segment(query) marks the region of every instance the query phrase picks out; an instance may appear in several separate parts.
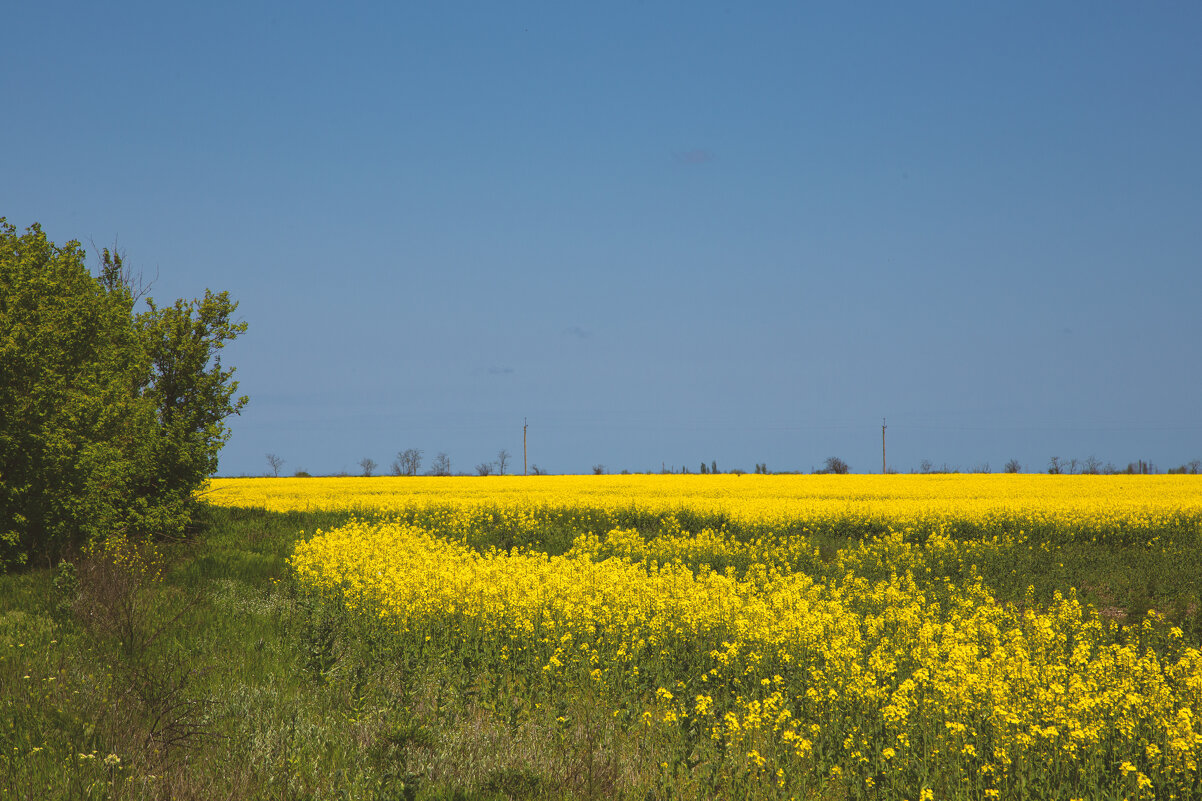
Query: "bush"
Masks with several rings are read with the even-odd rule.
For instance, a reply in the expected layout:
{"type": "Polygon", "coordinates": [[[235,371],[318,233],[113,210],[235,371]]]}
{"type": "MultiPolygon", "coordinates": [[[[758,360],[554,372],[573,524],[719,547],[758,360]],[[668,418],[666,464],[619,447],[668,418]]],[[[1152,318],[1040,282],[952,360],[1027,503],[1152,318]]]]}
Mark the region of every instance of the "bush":
{"type": "Polygon", "coordinates": [[[234,397],[233,369],[222,369],[219,350],[246,328],[231,319],[236,306],[223,292],[161,308],[148,298],[145,312],[135,312],[136,300],[119,254],[103,251],[100,276],[91,276],[77,241],[58,248],[35,223],[22,235],[0,217],[0,568],[24,563],[32,556],[51,562],[68,551],[113,533],[134,538],[182,532],[194,507],[194,493],[217,466],[217,453],[229,435],[223,419],[239,411],[247,399],[234,397]]]}

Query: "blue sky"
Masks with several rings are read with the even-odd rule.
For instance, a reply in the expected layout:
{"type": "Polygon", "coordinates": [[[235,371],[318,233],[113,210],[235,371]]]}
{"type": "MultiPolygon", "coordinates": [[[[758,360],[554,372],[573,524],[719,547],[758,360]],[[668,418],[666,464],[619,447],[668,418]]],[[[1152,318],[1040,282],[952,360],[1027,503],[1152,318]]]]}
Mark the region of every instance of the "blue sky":
{"type": "Polygon", "coordinates": [[[118,247],[151,278],[159,301],[228,289],[250,330],[225,353],[250,399],[221,458],[222,474],[263,474],[268,451],[285,459],[283,471],[355,472],[365,456],[386,467],[401,448],[448,453],[455,471],[470,471],[505,447],[521,462],[523,418],[529,421],[529,460],[552,473],[696,466],[813,470],[834,454],[861,472],[880,470],[880,419],[887,416],[889,464],[906,472],[928,461],[966,470],[1013,460],[1042,471],[1051,456],[1172,466],[1202,457],[1202,6],[1195,3],[605,3],[92,3],[48,1],[7,8],[0,69],[7,121],[0,128],[0,214],[20,228],[39,221],[53,240],[118,247]]]}

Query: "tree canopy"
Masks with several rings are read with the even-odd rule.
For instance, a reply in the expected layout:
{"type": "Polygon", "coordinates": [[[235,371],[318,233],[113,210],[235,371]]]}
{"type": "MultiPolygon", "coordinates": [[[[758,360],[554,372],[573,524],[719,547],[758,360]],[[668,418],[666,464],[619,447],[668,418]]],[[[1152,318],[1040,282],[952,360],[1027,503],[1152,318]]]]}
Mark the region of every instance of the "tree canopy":
{"type": "Polygon", "coordinates": [[[224,421],[247,403],[220,357],[222,348],[247,328],[233,317],[237,306],[225,292],[206,291],[203,298],[160,307],[148,298],[142,311],[119,254],[104,250],[99,275],[93,277],[76,240],[57,247],[35,223],[22,234],[0,217],[0,567],[24,563],[31,557],[51,561],[73,547],[110,534],[138,537],[180,534],[191,518],[197,492],[217,465],[218,452],[230,434],[224,421]]]}

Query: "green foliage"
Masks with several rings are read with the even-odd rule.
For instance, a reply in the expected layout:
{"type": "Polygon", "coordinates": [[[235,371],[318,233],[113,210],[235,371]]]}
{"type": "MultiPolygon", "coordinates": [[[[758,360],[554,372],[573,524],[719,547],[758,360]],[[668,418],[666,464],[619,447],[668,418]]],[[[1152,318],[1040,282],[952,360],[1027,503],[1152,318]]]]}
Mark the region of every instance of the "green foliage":
{"type": "Polygon", "coordinates": [[[55,246],[36,223],[22,234],[0,217],[0,568],[38,558],[48,563],[81,545],[114,534],[133,538],[179,533],[190,519],[196,490],[216,466],[217,454],[228,435],[223,419],[239,411],[247,399],[234,397],[233,369],[223,369],[218,351],[246,328],[232,318],[236,306],[225,293],[206,292],[203,299],[160,308],[148,300],[146,312],[135,313],[136,298],[119,255],[105,250],[99,277],[91,276],[78,242],[55,246]]]}
{"type": "Polygon", "coordinates": [[[237,306],[225,292],[216,293],[206,290],[203,298],[192,301],[177,300],[171,307],[159,308],[149,299],[149,310],[134,319],[149,358],[149,379],[141,398],[150,404],[155,416],[153,444],[149,459],[142,462],[140,494],[156,498],[173,510],[190,510],[193,494],[216,469],[218,453],[230,434],[223,421],[232,414],[238,414],[247,401],[246,396],[234,397],[238,383],[232,380],[234,368],[223,368],[220,353],[226,343],[245,331],[246,324],[231,319],[237,306]]]}
{"type": "Polygon", "coordinates": [[[63,560],[57,565],[54,578],[51,584],[53,604],[53,612],[56,622],[62,623],[70,619],[79,596],[79,580],[75,565],[71,561],[63,560]]]}

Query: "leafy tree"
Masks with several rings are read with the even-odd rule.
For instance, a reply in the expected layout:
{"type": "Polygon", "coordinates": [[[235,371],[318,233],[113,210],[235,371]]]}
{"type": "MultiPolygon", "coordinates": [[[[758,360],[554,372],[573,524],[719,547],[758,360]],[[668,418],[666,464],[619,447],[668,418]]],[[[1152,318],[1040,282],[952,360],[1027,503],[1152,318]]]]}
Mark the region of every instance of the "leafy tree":
{"type": "Polygon", "coordinates": [[[0,561],[21,562],[36,546],[77,541],[117,522],[118,497],[132,472],[115,440],[124,433],[123,413],[133,413],[129,388],[137,376],[113,355],[139,349],[136,333],[128,323],[131,307],[119,293],[110,293],[83,268],[84,255],[77,242],[57,249],[35,224],[22,236],[0,218],[0,561]]]}
{"type": "Polygon", "coordinates": [[[231,318],[236,307],[226,293],[206,293],[204,299],[160,308],[148,300],[145,312],[134,313],[137,296],[129,284],[120,255],[104,251],[99,277],[91,275],[78,241],[56,247],[36,224],[21,234],[0,217],[0,566],[24,563],[31,555],[51,561],[65,550],[107,535],[142,536],[178,534],[189,521],[197,491],[216,467],[218,451],[229,435],[223,420],[241,409],[247,398],[234,398],[233,369],[222,369],[219,352],[226,342],[246,330],[231,318]]]}
{"type": "MultiPolygon", "coordinates": [[[[224,346],[246,330],[246,324],[232,319],[237,307],[226,292],[214,293],[206,289],[203,298],[191,301],[177,300],[171,306],[160,308],[148,297],[148,309],[133,320],[144,342],[150,370],[144,377],[140,400],[152,403],[156,420],[153,460],[143,465],[154,471],[144,482],[143,492],[155,495],[171,494],[176,502],[188,507],[192,495],[217,468],[219,452],[231,434],[224,422],[229,415],[238,414],[247,402],[246,396],[235,397],[238,384],[232,379],[234,368],[224,368],[220,356],[224,346]]],[[[106,262],[114,262],[106,253],[106,262]]]]}

